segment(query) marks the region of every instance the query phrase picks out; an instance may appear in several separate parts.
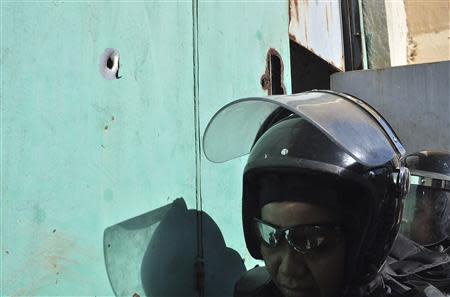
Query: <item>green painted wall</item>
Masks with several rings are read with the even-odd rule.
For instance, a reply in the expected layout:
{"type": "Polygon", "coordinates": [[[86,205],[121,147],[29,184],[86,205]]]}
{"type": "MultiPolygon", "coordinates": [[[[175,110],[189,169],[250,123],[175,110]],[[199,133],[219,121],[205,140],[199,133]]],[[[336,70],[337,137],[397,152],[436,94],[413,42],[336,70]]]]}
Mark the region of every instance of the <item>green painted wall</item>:
{"type": "MultiPolygon", "coordinates": [[[[271,2],[189,2],[183,1],[61,2],[1,1],[1,141],[1,296],[62,295],[121,295],[144,294],[139,278],[140,258],[158,225],[150,221],[154,216],[135,217],[173,203],[176,198],[183,197],[185,208],[194,211],[200,208],[210,217],[204,219],[206,226],[217,224],[225,245],[242,256],[248,269],[256,263],[247,253],[242,234],[240,205],[241,175],[245,158],[225,164],[212,164],[201,155],[199,144],[208,119],[224,104],[240,97],[266,94],[259,83],[266,66],[266,53],[271,46],[280,53],[284,62],[284,80],[289,93],[290,84],[287,1],[271,2]],[[120,80],[105,80],[99,73],[100,56],[106,48],[116,48],[120,53],[120,80]],[[129,225],[116,225],[128,219],[129,225]]],[[[187,219],[195,234],[187,234],[194,239],[197,235],[198,225],[187,219]]],[[[214,254],[205,242],[206,264],[214,254]]],[[[155,237],[153,244],[158,245],[165,237],[155,237]]]]}

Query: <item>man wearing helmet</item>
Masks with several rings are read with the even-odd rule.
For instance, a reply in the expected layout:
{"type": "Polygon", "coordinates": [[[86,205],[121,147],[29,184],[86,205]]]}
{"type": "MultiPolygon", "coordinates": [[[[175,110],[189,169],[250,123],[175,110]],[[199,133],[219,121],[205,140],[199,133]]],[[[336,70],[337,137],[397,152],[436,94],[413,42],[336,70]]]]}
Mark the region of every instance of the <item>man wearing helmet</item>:
{"type": "Polygon", "coordinates": [[[411,239],[420,244],[425,246],[443,250],[449,248],[450,224],[450,152],[442,150],[435,150],[431,151],[421,151],[408,155],[405,159],[405,164],[411,172],[411,190],[408,195],[405,205],[405,209],[401,227],[401,232],[411,239]]]}
{"type": "MultiPolygon", "coordinates": [[[[288,96],[242,99],[227,105],[216,114],[207,127],[204,138],[204,148],[207,158],[218,163],[250,153],[244,172],[242,212],[245,241],[250,254],[255,258],[264,260],[266,267],[258,267],[247,272],[236,284],[235,296],[326,297],[355,296],[385,296],[389,293],[379,272],[391,248],[399,227],[404,196],[407,192],[409,171],[399,162],[405,151],[385,120],[368,105],[352,97],[327,91],[317,91],[288,96]]],[[[431,296],[438,291],[428,287],[428,294],[417,290],[408,290],[408,296],[431,296]]]]}
{"type": "MultiPolygon", "coordinates": [[[[422,151],[410,154],[404,158],[405,164],[411,172],[411,189],[407,195],[400,232],[394,244],[383,273],[386,277],[386,283],[391,284],[400,281],[407,285],[412,282],[416,284],[425,282],[431,284],[445,292],[450,294],[450,264],[449,247],[450,223],[450,152],[442,150],[434,150],[432,151],[422,151]],[[443,250],[447,253],[439,253],[443,250]]],[[[398,286],[399,291],[405,290],[398,286]]]]}

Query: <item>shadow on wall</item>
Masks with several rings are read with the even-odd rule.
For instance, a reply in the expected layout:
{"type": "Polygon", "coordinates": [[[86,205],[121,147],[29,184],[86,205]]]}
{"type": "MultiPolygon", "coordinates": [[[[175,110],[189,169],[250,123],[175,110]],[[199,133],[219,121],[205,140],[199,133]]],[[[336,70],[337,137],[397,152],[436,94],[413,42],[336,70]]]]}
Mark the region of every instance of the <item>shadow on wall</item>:
{"type": "Polygon", "coordinates": [[[187,209],[184,199],[179,198],[172,203],[134,218],[105,229],[104,238],[105,261],[109,279],[115,294],[121,296],[177,297],[181,296],[185,297],[198,296],[196,285],[197,231],[197,215],[202,215],[203,225],[203,234],[205,283],[204,296],[232,296],[234,284],[246,269],[239,254],[232,249],[226,247],[221,231],[217,225],[207,213],[187,209]]]}

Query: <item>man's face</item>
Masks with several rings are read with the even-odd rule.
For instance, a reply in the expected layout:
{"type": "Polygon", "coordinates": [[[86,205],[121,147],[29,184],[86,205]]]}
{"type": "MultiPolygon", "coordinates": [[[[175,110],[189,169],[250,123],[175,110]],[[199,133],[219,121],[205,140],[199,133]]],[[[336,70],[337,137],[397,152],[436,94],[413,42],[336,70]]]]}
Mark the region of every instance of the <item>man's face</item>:
{"type": "Polygon", "coordinates": [[[449,207],[450,193],[433,189],[421,187],[417,187],[408,198],[411,201],[415,201],[414,214],[413,218],[411,222],[411,227],[409,237],[413,240],[423,245],[436,243],[448,237],[449,229],[450,214],[449,207]]]}
{"type": "Polygon", "coordinates": [[[411,223],[411,232],[410,237],[415,241],[422,244],[429,244],[434,243],[435,238],[433,230],[433,220],[437,218],[433,218],[433,209],[434,205],[432,200],[427,198],[424,191],[418,189],[417,194],[418,200],[415,196],[416,202],[413,220],[411,223]]]}
{"type": "MultiPolygon", "coordinates": [[[[334,297],[338,296],[343,283],[345,252],[345,241],[341,240],[336,246],[308,254],[303,254],[296,251],[283,239],[278,247],[271,248],[261,245],[261,253],[266,266],[275,284],[282,293],[284,297],[334,297]]],[[[340,220],[339,215],[336,211],[311,204],[300,202],[272,202],[264,206],[261,211],[261,219],[267,222],[280,227],[286,227],[305,224],[339,223],[340,220]]]]}

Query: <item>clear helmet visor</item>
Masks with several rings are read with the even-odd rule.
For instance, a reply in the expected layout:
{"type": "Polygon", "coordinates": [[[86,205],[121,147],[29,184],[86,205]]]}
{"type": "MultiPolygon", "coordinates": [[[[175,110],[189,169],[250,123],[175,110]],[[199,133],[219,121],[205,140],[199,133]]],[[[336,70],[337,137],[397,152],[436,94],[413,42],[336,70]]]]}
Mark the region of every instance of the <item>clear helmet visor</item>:
{"type": "Polygon", "coordinates": [[[352,97],[327,91],[315,91],[291,95],[247,98],[234,101],[224,107],[216,113],[207,126],[203,139],[203,147],[206,157],[211,161],[221,163],[248,154],[252,148],[257,132],[267,117],[280,106],[287,109],[308,121],[320,130],[359,162],[369,166],[375,166],[383,164],[390,160],[397,154],[403,155],[405,151],[387,122],[372,108],[363,102],[352,97]]]}
{"type": "Polygon", "coordinates": [[[406,198],[400,231],[404,235],[422,245],[431,245],[436,244],[448,238],[450,234],[450,177],[445,177],[445,179],[441,179],[436,176],[421,174],[419,176],[417,171],[411,177],[411,188],[406,198]]]}

